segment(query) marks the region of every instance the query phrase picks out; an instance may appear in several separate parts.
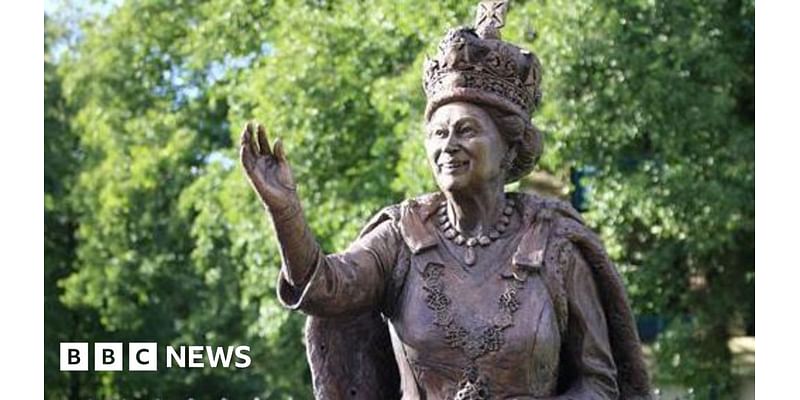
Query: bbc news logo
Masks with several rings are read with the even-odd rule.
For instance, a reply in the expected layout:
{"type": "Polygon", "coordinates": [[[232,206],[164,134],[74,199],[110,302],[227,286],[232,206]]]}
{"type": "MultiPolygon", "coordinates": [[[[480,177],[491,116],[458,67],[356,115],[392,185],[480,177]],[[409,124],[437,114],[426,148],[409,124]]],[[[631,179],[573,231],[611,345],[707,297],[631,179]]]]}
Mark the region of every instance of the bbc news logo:
{"type": "MultiPolygon", "coordinates": [[[[232,365],[236,368],[246,368],[250,366],[251,362],[249,346],[229,346],[225,347],[197,346],[193,346],[165,347],[165,353],[166,368],[203,368],[208,367],[215,368],[219,367],[228,368],[232,365]]],[[[158,371],[158,344],[147,342],[133,342],[128,344],[128,356],[127,371],[158,371]]],[[[93,371],[123,371],[123,343],[113,342],[96,342],[93,347],[93,371]]],[[[89,343],[83,342],[60,343],[60,371],[89,371],[89,343]]]]}

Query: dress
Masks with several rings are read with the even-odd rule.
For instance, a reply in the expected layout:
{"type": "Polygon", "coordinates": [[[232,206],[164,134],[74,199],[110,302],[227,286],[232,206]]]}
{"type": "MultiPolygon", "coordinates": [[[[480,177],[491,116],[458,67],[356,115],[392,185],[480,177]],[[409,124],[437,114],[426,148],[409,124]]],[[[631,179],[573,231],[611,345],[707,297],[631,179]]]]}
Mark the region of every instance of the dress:
{"type": "MultiPolygon", "coordinates": [[[[531,399],[536,398],[615,399],[620,397],[615,356],[609,337],[608,308],[598,291],[598,281],[590,265],[569,235],[562,218],[539,212],[547,202],[529,195],[508,193],[515,206],[509,227],[498,239],[485,248],[478,248],[476,265],[468,266],[462,261],[464,248],[446,239],[437,227],[436,211],[443,198],[440,194],[427,195],[384,210],[365,228],[360,237],[345,252],[319,257],[309,280],[291,285],[282,273],[278,285],[279,298],[284,305],[315,317],[341,319],[378,312],[385,321],[400,379],[398,395],[404,399],[531,399]]],[[[371,398],[353,388],[348,397],[371,398]]],[[[358,342],[343,345],[352,349],[372,344],[358,342]]],[[[315,376],[317,398],[324,397],[315,376]]],[[[318,352],[331,351],[323,345],[318,352]]]]}

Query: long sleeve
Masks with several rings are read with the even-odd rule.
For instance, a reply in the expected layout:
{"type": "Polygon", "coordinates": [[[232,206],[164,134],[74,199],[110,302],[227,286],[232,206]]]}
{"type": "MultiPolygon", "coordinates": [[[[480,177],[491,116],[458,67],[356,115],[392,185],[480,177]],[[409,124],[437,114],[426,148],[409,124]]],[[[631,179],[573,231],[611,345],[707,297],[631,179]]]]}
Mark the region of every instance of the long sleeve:
{"type": "Polygon", "coordinates": [[[577,248],[569,242],[564,249],[566,261],[564,266],[565,276],[565,287],[569,309],[565,348],[565,354],[568,360],[572,360],[570,367],[573,379],[566,393],[555,398],[560,400],[573,399],[617,399],[619,395],[616,376],[617,372],[610,345],[606,317],[591,269],[577,248]]]}
{"type": "Polygon", "coordinates": [[[278,288],[279,299],[287,308],[300,310],[310,315],[328,317],[356,314],[381,305],[388,281],[394,268],[402,241],[398,228],[392,220],[386,219],[364,234],[344,252],[325,256],[321,250],[317,250],[309,272],[310,276],[304,281],[295,281],[288,279],[287,269],[284,264],[279,277],[278,288]]]}
{"type": "Polygon", "coordinates": [[[273,225],[278,239],[282,261],[281,275],[292,285],[304,285],[313,271],[316,264],[321,254],[321,250],[306,221],[299,200],[295,198],[291,205],[282,210],[268,210],[272,217],[273,225]]]}

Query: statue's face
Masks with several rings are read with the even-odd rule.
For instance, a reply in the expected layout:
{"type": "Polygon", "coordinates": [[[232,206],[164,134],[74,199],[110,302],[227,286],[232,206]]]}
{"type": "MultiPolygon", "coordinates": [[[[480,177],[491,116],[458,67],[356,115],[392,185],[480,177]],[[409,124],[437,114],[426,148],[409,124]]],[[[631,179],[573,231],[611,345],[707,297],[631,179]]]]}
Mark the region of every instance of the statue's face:
{"type": "Polygon", "coordinates": [[[444,191],[452,191],[476,189],[491,182],[504,179],[502,165],[503,159],[508,147],[489,114],[480,106],[464,102],[453,102],[437,108],[426,126],[427,133],[425,143],[428,160],[432,168],[439,188],[444,191]]]}

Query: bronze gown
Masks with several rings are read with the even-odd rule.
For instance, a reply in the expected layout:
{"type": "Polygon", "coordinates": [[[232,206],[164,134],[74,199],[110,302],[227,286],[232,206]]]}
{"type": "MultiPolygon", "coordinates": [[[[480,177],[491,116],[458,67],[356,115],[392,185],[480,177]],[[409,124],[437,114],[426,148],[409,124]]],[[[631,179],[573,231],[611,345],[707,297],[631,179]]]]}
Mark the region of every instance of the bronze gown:
{"type": "MultiPolygon", "coordinates": [[[[439,224],[437,211],[444,198],[441,194],[426,195],[383,210],[366,226],[359,238],[343,253],[319,256],[308,282],[290,283],[283,272],[278,283],[279,298],[285,306],[302,311],[332,325],[309,334],[309,353],[317,398],[379,398],[390,395],[407,399],[531,399],[535,398],[608,399],[626,398],[646,397],[647,379],[639,349],[618,349],[638,342],[623,291],[601,298],[597,285],[607,288],[609,276],[597,277],[573,236],[583,228],[572,209],[562,204],[529,195],[508,193],[514,208],[509,228],[487,247],[476,246],[476,264],[469,266],[464,261],[466,247],[445,238],[439,224]],[[321,376],[374,375],[381,372],[351,370],[377,368],[381,361],[362,348],[380,346],[381,334],[352,328],[361,317],[379,314],[385,320],[400,379],[398,388],[379,388],[381,394],[362,392],[359,385],[370,386],[356,377],[346,383],[321,376]],[[355,358],[336,367],[329,359],[333,357],[355,358]],[[625,377],[619,377],[615,358],[624,364],[625,377]],[[614,330],[615,347],[609,339],[609,329],[614,330]],[[607,315],[616,315],[610,327],[607,315]],[[342,383],[345,389],[333,390],[342,383]]],[[[614,284],[621,288],[616,272],[608,271],[614,284]]]]}

